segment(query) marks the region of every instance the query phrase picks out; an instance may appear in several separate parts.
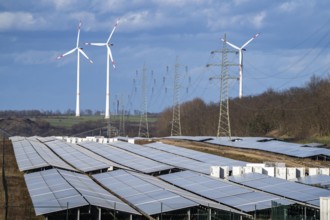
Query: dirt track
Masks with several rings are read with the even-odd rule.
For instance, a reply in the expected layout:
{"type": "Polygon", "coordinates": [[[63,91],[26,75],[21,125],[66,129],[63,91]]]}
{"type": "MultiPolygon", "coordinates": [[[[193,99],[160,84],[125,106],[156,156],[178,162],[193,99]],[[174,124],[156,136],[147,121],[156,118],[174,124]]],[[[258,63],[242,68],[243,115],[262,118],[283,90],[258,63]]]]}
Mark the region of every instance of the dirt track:
{"type": "Polygon", "coordinates": [[[319,161],[308,159],[303,159],[291,157],[288,156],[271,153],[256,150],[244,149],[240,149],[229,147],[214,145],[206,143],[189,141],[175,140],[162,139],[161,142],[190,149],[221,156],[233,159],[245,161],[253,163],[272,162],[281,162],[285,163],[287,167],[330,167],[330,161],[319,161]]]}

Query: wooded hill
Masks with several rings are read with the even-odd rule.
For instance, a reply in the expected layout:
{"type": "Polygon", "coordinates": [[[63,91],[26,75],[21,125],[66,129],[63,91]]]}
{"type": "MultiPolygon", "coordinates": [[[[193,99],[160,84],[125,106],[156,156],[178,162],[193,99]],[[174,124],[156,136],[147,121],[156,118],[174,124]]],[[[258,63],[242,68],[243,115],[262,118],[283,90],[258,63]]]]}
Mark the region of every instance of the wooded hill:
{"type": "MultiPolygon", "coordinates": [[[[232,136],[264,136],[287,137],[302,139],[310,137],[330,136],[330,77],[322,78],[313,76],[305,86],[300,88],[293,88],[283,91],[275,91],[271,89],[257,96],[248,96],[238,100],[238,98],[229,100],[229,107],[232,136]]],[[[181,104],[181,119],[182,135],[196,135],[215,136],[217,133],[219,114],[219,103],[212,103],[206,104],[202,99],[196,99],[181,104]]],[[[165,136],[170,134],[172,115],[172,109],[167,109],[161,113],[157,126],[159,136],[165,136]]]]}

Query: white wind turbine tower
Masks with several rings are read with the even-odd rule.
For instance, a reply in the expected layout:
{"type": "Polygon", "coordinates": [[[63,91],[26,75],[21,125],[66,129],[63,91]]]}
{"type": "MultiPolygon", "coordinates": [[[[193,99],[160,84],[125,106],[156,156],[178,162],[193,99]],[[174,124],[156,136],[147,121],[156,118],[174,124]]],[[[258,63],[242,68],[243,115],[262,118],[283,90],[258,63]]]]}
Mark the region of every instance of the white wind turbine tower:
{"type": "Polygon", "coordinates": [[[82,23],[80,20],[78,27],[78,32],[76,44],[76,47],[69,51],[57,57],[57,59],[60,59],[68,55],[77,51],[77,83],[76,102],[76,116],[79,117],[80,115],[80,53],[83,54],[84,57],[89,60],[90,63],[94,63],[93,62],[86,54],[82,49],[83,48],[79,48],[80,31],[82,23]]]}
{"type": "Polygon", "coordinates": [[[226,40],[222,39],[221,40],[229,45],[235,49],[237,49],[239,54],[239,98],[242,98],[242,84],[243,66],[243,51],[247,50],[244,48],[252,41],[261,34],[258,33],[255,35],[249,40],[240,47],[237,46],[231,43],[226,40]]]}
{"type": "Polygon", "coordinates": [[[109,36],[107,41],[104,43],[85,43],[86,45],[99,46],[106,46],[107,50],[107,63],[106,88],[106,105],[105,114],[105,118],[108,119],[110,118],[110,105],[109,107],[110,100],[109,102],[110,96],[110,91],[109,87],[110,87],[109,83],[110,79],[110,66],[109,64],[111,59],[111,61],[114,69],[115,67],[115,63],[112,56],[111,50],[109,46],[111,46],[114,44],[110,43],[110,41],[112,36],[118,24],[119,20],[118,18],[109,36]]]}

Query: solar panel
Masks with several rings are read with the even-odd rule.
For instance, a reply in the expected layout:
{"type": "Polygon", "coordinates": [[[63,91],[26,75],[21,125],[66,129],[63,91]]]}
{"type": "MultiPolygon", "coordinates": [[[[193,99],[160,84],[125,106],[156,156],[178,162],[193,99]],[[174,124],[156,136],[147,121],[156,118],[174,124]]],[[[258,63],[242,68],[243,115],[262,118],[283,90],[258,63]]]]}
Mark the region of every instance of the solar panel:
{"type": "Polygon", "coordinates": [[[257,189],[274,194],[287,198],[301,202],[310,204],[315,205],[313,201],[319,199],[320,196],[330,196],[330,191],[328,190],[306,185],[301,184],[293,182],[287,181],[283,179],[276,178],[261,174],[253,173],[245,174],[238,176],[233,176],[229,177],[230,181],[244,185],[253,188],[257,189]]]}
{"type": "Polygon", "coordinates": [[[314,175],[310,176],[307,176],[298,178],[298,182],[309,185],[316,185],[325,187],[330,186],[330,176],[326,175],[314,175]]]}
{"type": "Polygon", "coordinates": [[[306,145],[294,143],[290,143],[273,139],[267,139],[259,137],[234,137],[230,140],[224,137],[221,137],[206,141],[208,143],[219,145],[234,147],[246,149],[252,149],[265,151],[275,153],[296,157],[303,158],[311,157],[321,155],[325,155],[330,156],[330,150],[323,148],[316,148],[314,144],[306,145]],[[236,139],[238,141],[232,141],[236,139]]]}
{"type": "MultiPolygon", "coordinates": [[[[174,173],[165,175],[161,175],[160,178],[183,189],[188,190],[202,196],[232,207],[242,211],[249,212],[253,210],[259,210],[271,208],[271,201],[281,200],[282,198],[264,192],[260,192],[219,179],[209,176],[188,171],[184,171],[182,172],[174,173]]],[[[285,200],[287,204],[293,204],[289,200],[285,200]]]]}
{"type": "Polygon", "coordinates": [[[201,142],[214,139],[216,137],[208,136],[210,137],[206,136],[168,136],[170,137],[165,137],[165,139],[170,139],[183,140],[196,141],[201,142]]]}
{"type": "Polygon", "coordinates": [[[34,148],[39,155],[50,165],[53,167],[61,168],[69,170],[76,171],[76,169],[75,169],[60,158],[46,146],[42,143],[35,141],[30,141],[30,143],[34,148]]]}
{"type": "Polygon", "coordinates": [[[247,162],[235,160],[224,157],[219,156],[201,152],[184,148],[166,144],[164,144],[160,142],[154,142],[156,143],[152,143],[144,145],[145,146],[163,151],[171,153],[177,155],[192,159],[208,164],[208,167],[216,165],[217,166],[245,166],[247,162]]]}
{"type": "Polygon", "coordinates": [[[138,212],[104,189],[87,176],[85,175],[63,170],[53,169],[24,175],[25,180],[37,215],[41,215],[63,210],[73,208],[89,205],[120,211],[128,213],[140,215],[138,212]]]}
{"type": "Polygon", "coordinates": [[[64,160],[79,170],[85,172],[98,171],[96,170],[108,169],[110,166],[107,164],[91,157],[84,153],[83,153],[76,149],[69,143],[58,140],[54,141],[51,141],[46,143],[48,147],[49,147],[58,155],[64,160]]]}
{"type": "Polygon", "coordinates": [[[165,189],[133,175],[131,171],[118,170],[112,172],[97,174],[93,175],[94,178],[104,186],[128,201],[136,207],[149,215],[157,214],[162,212],[166,212],[197,206],[198,204],[175,193],[165,189]],[[122,186],[126,189],[132,189],[129,194],[122,190],[122,186]],[[121,183],[114,186],[113,182],[117,183],[121,183]]]}
{"type": "Polygon", "coordinates": [[[28,140],[24,139],[13,142],[13,146],[16,159],[18,166],[20,171],[26,171],[50,166],[48,162],[43,159],[33,147],[28,140]]]}
{"type": "Polygon", "coordinates": [[[210,170],[210,165],[196,160],[180,156],[170,153],[147,147],[147,146],[136,145],[134,144],[123,142],[112,142],[111,145],[116,147],[150,159],[157,161],[161,163],[167,164],[180,169],[186,169],[207,174],[209,174],[210,170]]]}
{"type": "Polygon", "coordinates": [[[93,181],[91,178],[85,175],[61,170],[57,170],[63,177],[67,181],[88,201],[88,203],[92,205],[109,209],[114,209],[118,211],[126,212],[127,213],[140,214],[132,208],[122,201],[115,196],[111,194],[93,181]]]}
{"type": "Polygon", "coordinates": [[[31,198],[34,206],[35,211],[37,216],[67,209],[84,206],[88,205],[87,201],[67,182],[66,182],[54,168],[50,170],[42,171],[24,175],[25,181],[31,198]]]}
{"type": "Polygon", "coordinates": [[[107,145],[94,142],[80,142],[79,145],[99,155],[104,157],[109,160],[113,161],[126,167],[145,173],[151,173],[169,170],[174,168],[173,166],[167,165],[147,158],[122,150],[112,146],[107,145]]]}

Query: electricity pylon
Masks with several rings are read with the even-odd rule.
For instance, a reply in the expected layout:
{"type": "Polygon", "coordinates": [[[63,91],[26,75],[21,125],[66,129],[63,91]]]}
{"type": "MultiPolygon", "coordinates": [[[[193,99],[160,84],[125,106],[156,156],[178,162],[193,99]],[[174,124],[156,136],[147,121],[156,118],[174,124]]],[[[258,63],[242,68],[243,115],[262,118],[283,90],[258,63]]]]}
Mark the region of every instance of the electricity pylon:
{"type": "Polygon", "coordinates": [[[148,122],[147,109],[147,101],[146,84],[146,80],[147,82],[146,75],[147,69],[145,65],[144,65],[143,69],[142,80],[141,99],[142,99],[141,106],[141,115],[140,120],[138,137],[144,137],[149,138],[148,122]]]}
{"type": "Polygon", "coordinates": [[[120,121],[119,128],[120,134],[121,136],[125,136],[126,135],[125,132],[125,110],[124,106],[123,95],[121,95],[120,104],[120,114],[121,112],[120,121]]]}
{"type": "Polygon", "coordinates": [[[174,80],[173,95],[173,108],[172,113],[173,111],[172,121],[171,136],[181,136],[181,131],[180,112],[180,78],[179,67],[178,58],[177,58],[175,66],[174,80]]]}
{"type": "MultiPolygon", "coordinates": [[[[234,51],[229,51],[227,47],[226,40],[226,35],[224,35],[224,41],[223,46],[221,51],[213,51],[211,52],[212,54],[218,52],[222,53],[221,70],[220,76],[216,77],[211,77],[211,79],[215,78],[219,78],[220,80],[220,91],[219,112],[219,117],[217,133],[217,137],[223,136],[228,138],[231,139],[231,129],[230,124],[229,109],[228,88],[228,80],[231,79],[237,79],[237,77],[229,77],[228,68],[230,66],[236,66],[239,64],[229,64],[228,61],[228,53],[231,52],[236,52],[234,51]]],[[[219,66],[219,64],[209,64],[206,66],[213,66],[211,65],[219,66]]]]}

